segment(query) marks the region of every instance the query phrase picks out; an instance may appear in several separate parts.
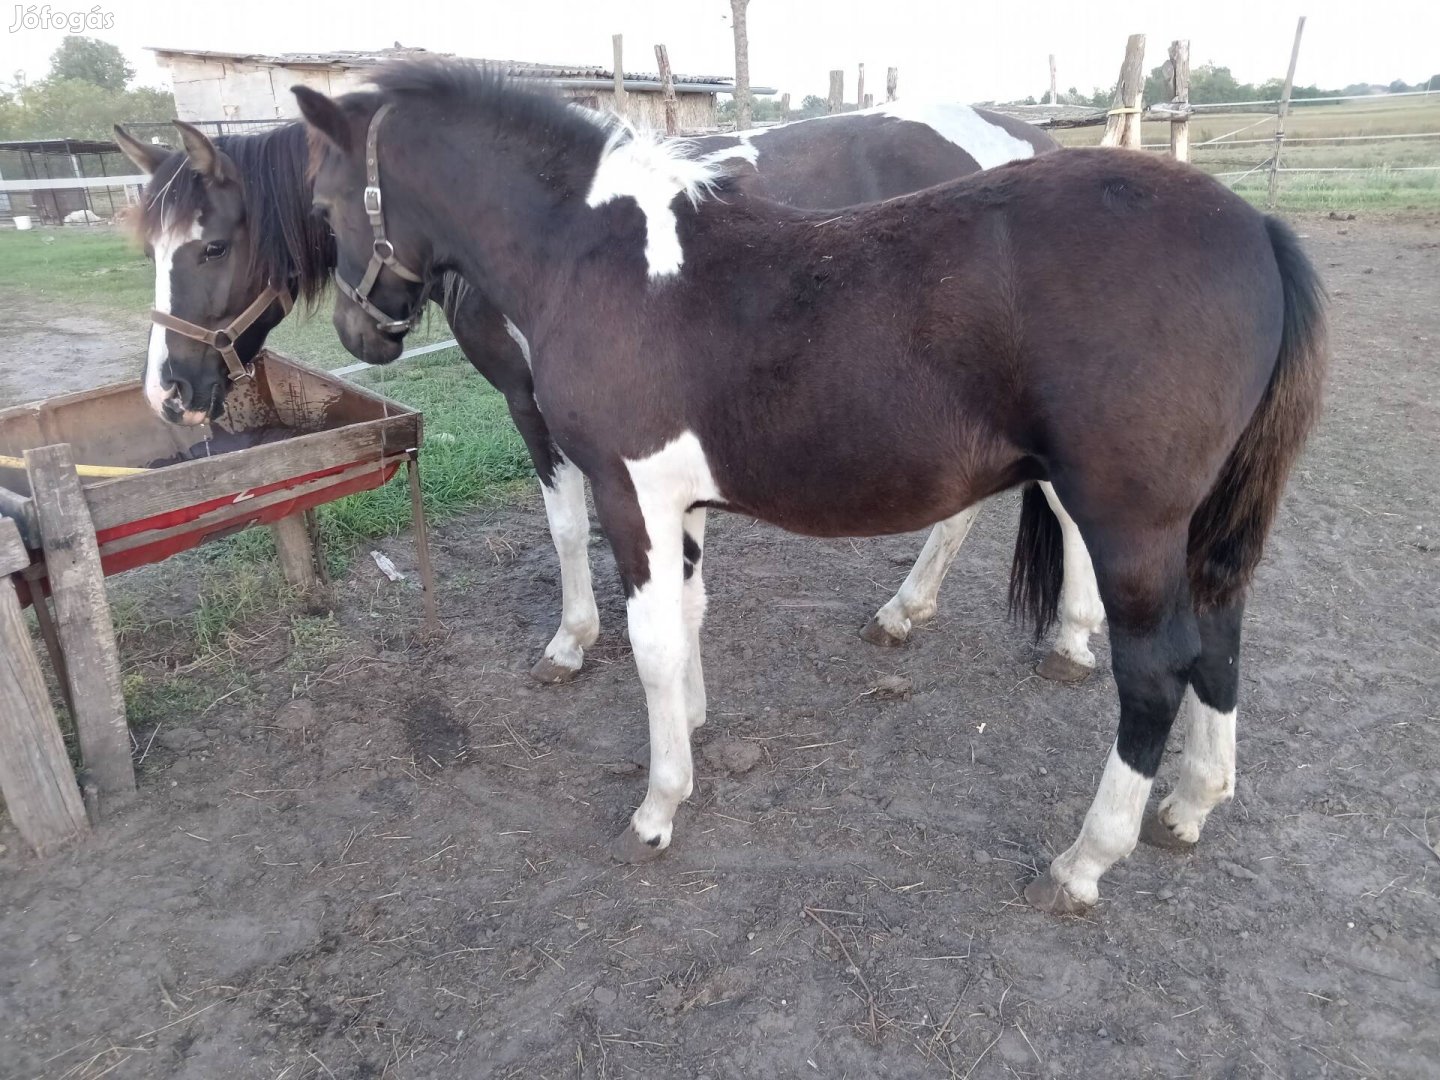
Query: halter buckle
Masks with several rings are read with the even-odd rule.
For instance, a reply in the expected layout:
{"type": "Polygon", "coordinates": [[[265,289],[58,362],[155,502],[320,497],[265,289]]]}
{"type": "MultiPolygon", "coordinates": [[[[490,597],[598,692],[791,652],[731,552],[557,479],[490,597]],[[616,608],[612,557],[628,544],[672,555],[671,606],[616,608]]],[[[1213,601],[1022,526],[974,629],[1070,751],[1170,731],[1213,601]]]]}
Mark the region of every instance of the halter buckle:
{"type": "Polygon", "coordinates": [[[364,188],[364,208],[367,215],[378,215],[382,213],[382,197],[380,188],[374,184],[364,188]]]}

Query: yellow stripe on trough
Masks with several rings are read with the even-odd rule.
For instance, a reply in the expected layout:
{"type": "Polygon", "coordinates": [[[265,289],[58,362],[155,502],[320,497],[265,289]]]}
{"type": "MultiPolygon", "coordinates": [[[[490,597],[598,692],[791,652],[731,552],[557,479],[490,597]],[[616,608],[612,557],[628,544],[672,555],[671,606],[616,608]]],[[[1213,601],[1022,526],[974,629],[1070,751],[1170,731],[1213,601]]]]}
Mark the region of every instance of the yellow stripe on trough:
{"type": "MultiPolygon", "coordinates": [[[[142,468],[117,466],[75,465],[78,476],[97,478],[112,478],[140,474],[150,470],[142,468]]],[[[22,458],[4,455],[0,455],[0,467],[21,470],[25,470],[25,464],[22,458]]]]}

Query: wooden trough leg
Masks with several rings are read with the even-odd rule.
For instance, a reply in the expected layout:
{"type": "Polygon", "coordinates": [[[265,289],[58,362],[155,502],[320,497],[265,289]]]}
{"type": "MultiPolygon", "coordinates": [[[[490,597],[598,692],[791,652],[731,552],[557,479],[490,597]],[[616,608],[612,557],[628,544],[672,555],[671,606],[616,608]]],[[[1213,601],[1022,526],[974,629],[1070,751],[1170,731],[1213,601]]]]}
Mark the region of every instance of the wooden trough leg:
{"type": "Polygon", "coordinates": [[[431,636],[440,630],[432,564],[428,544],[428,531],[424,514],[417,453],[412,452],[407,463],[408,480],[411,494],[413,525],[425,607],[426,633],[431,636]]]}
{"type": "Polygon", "coordinates": [[[282,572],[288,584],[296,590],[307,594],[314,591],[319,581],[317,573],[314,549],[304,513],[298,513],[282,519],[271,527],[282,572]]]}
{"type": "Polygon", "coordinates": [[[36,564],[26,568],[22,575],[25,581],[41,635],[67,707],[71,715],[74,716],[74,703],[72,699],[68,671],[49,600],[41,583],[46,574],[43,564],[36,564]]]}
{"type": "Polygon", "coordinates": [[[46,854],[88,830],[83,804],[15,590],[8,576],[29,564],[29,558],[13,522],[0,517],[0,793],[22,837],[37,854],[46,854]]]}
{"type": "Polygon", "coordinates": [[[68,443],[25,451],[25,460],[38,520],[42,544],[73,703],[73,713],[84,767],[95,781],[102,799],[123,801],[136,787],[121,683],[119,662],[94,528],[68,443]]]}

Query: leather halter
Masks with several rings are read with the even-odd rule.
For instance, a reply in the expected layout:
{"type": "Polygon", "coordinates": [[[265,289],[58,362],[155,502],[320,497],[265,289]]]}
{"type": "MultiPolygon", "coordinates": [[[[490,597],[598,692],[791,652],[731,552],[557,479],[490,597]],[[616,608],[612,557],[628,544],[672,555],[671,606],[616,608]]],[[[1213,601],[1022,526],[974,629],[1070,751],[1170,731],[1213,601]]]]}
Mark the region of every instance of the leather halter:
{"type": "Polygon", "coordinates": [[[341,278],[338,267],[333,271],[333,278],[339,291],[372,318],[381,332],[395,334],[408,333],[418,322],[424,310],[424,302],[417,303],[414,311],[405,319],[395,319],[378,308],[369,298],[383,268],[388,268],[402,278],[413,283],[423,283],[424,278],[403,265],[396,256],[393,245],[386,236],[379,173],[377,147],[380,124],[393,106],[387,102],[377,110],[369,124],[366,142],[366,186],[364,190],[364,207],[374,235],[371,257],[365,273],[358,286],[352,287],[341,278]]]}
{"type": "Polygon", "coordinates": [[[249,306],[226,326],[218,329],[211,329],[191,323],[159,310],[152,310],[151,317],[154,323],[187,338],[200,342],[218,351],[225,363],[231,380],[236,381],[253,376],[253,365],[245,363],[240,357],[235,347],[237,341],[271,304],[278,301],[282,311],[282,317],[291,311],[293,301],[289,290],[276,288],[273,284],[267,286],[249,306]]]}

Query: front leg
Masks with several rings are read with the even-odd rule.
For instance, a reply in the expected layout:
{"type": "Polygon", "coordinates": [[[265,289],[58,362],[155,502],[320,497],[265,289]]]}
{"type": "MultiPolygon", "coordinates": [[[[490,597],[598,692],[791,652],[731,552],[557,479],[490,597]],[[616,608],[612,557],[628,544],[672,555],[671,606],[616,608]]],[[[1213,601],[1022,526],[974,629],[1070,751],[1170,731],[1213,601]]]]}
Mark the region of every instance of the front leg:
{"type": "Polygon", "coordinates": [[[584,475],[557,451],[549,483],[541,482],[550,531],[559,557],[562,592],[562,614],[560,626],[531,672],[532,677],[543,683],[559,683],[572,679],[582,667],[585,648],[593,644],[599,635],[599,616],[593,592],[589,559],[589,518],[585,497],[584,475]]]}

